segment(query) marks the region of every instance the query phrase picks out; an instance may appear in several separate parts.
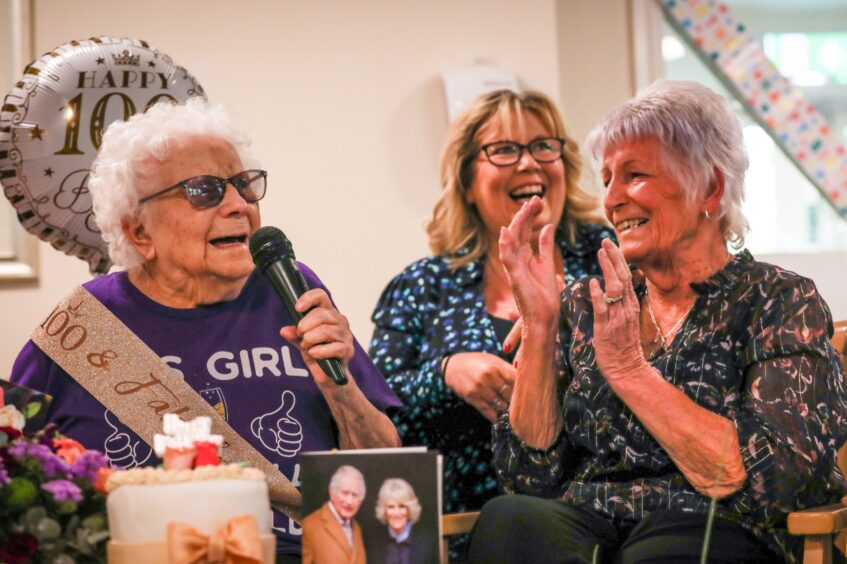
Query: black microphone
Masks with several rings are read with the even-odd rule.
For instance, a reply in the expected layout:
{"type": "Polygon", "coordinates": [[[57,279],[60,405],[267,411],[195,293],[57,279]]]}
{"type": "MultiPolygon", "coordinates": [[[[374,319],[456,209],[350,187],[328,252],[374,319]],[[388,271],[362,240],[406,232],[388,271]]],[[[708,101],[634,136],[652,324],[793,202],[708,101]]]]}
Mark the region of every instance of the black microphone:
{"type": "MultiPolygon", "coordinates": [[[[249,248],[254,262],[269,281],[293,318],[298,323],[305,315],[294,308],[298,298],[310,288],[296,264],[294,251],[290,241],[280,229],[270,226],[266,226],[258,229],[251,237],[249,243],[249,248]]],[[[337,385],[345,385],[348,381],[340,360],[335,358],[317,360],[320,367],[337,385]]]]}

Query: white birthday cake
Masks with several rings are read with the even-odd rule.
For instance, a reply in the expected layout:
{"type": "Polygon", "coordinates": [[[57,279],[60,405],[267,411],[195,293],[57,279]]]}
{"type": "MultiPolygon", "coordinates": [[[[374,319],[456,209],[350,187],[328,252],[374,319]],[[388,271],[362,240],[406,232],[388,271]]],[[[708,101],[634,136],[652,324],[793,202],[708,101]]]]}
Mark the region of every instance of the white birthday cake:
{"type": "MultiPolygon", "coordinates": [[[[184,435],[175,440],[155,445],[166,462],[166,468],[140,468],[113,472],[106,481],[107,503],[110,537],[107,549],[110,564],[137,562],[168,562],[178,559],[193,558],[205,553],[210,562],[236,551],[246,552],[268,564],[275,560],[275,538],[271,531],[272,516],[267,485],[263,471],[236,464],[191,466],[185,464],[186,453],[192,450],[184,435]],[[163,451],[176,445],[180,468],[167,468],[170,456],[163,451]]],[[[209,442],[205,435],[202,442],[209,442]]]]}

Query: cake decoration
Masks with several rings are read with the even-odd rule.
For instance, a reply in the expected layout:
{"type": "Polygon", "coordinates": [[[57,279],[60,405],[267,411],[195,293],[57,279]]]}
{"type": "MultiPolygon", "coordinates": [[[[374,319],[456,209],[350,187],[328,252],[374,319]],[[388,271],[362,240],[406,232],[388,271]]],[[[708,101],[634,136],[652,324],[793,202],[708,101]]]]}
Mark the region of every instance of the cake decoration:
{"type": "Polygon", "coordinates": [[[109,564],[133,564],[137,562],[166,562],[173,564],[216,562],[251,564],[270,564],[274,562],[276,541],[271,529],[272,516],[265,474],[261,470],[241,464],[219,464],[219,450],[223,444],[222,436],[211,434],[211,421],[207,416],[184,422],[175,413],[163,417],[163,433],[154,436],[154,451],[164,462],[164,467],[140,467],[114,472],[106,479],[107,505],[111,536],[107,546],[109,564]]]}
{"type": "Polygon", "coordinates": [[[168,413],[163,416],[163,434],[155,434],[154,439],[154,453],[163,460],[164,465],[167,470],[176,470],[189,469],[200,466],[211,465],[216,466],[220,463],[219,450],[223,443],[223,436],[211,433],[211,419],[207,417],[198,417],[190,421],[182,421],[177,414],[168,413]]]}

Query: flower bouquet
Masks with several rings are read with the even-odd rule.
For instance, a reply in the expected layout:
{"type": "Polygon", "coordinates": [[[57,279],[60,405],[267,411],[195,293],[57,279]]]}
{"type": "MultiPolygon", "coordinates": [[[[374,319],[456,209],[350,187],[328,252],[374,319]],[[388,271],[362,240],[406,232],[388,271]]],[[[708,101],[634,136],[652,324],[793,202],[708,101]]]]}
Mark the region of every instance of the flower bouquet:
{"type": "MultiPolygon", "coordinates": [[[[6,564],[41,563],[71,564],[75,562],[105,562],[105,551],[108,534],[105,500],[102,486],[109,471],[107,458],[99,452],[87,450],[78,442],[58,435],[51,424],[36,433],[24,434],[25,417],[15,405],[4,405],[3,390],[0,386],[0,561],[6,564]]],[[[23,406],[23,413],[35,415],[41,407],[32,401],[23,406]]]]}

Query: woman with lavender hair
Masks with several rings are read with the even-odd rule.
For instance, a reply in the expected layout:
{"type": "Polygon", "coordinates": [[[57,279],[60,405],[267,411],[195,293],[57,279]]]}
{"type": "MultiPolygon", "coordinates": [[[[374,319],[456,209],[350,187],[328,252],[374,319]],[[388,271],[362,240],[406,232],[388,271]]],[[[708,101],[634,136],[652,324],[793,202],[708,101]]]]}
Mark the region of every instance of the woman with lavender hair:
{"type": "Polygon", "coordinates": [[[847,395],[840,361],[829,340],[833,330],[830,311],[811,280],[755,259],[746,249],[731,255],[728,245],[741,249],[746,223],[741,211],[746,163],[740,124],[725,99],[697,83],[663,81],[611,113],[589,136],[588,147],[602,162],[606,217],[614,226],[620,246],[606,240],[597,254],[603,275],[584,279],[567,287],[561,299],[548,253],[553,239],[549,224],[537,236],[530,227],[541,210],[538,200],[527,202],[500,236],[500,252],[524,322],[511,406],[494,423],[494,461],[500,483],[507,493],[484,507],[471,542],[471,562],[692,562],[700,559],[709,511],[714,509],[708,562],[797,562],[801,542],[786,532],[786,513],[839,500],[846,489],[835,455],[847,436],[847,395]],[[644,276],[633,277],[632,266],[644,276]]]}

